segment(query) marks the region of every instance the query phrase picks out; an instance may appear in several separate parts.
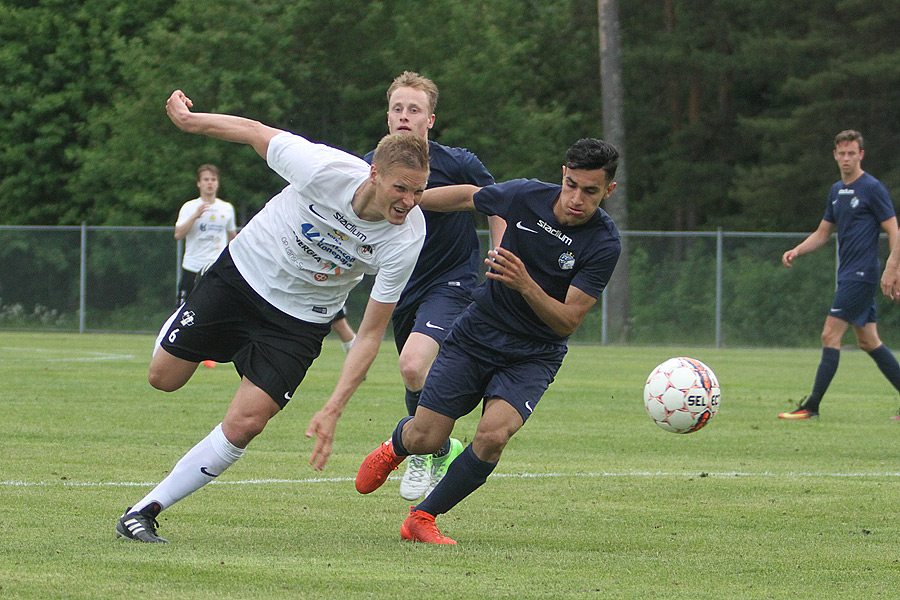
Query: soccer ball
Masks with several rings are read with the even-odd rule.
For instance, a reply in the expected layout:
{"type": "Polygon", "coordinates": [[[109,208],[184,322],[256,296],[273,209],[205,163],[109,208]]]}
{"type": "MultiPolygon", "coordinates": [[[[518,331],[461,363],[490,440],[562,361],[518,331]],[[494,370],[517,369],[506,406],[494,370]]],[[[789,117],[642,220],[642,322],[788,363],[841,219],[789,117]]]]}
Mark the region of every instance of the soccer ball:
{"type": "Polygon", "coordinates": [[[667,360],[655,368],[648,376],[644,390],[644,403],[648,414],[653,421],[664,430],[675,433],[691,433],[704,427],[718,411],[720,399],[720,391],[718,379],[711,369],[699,360],[685,357],[675,357],[667,360]]]}

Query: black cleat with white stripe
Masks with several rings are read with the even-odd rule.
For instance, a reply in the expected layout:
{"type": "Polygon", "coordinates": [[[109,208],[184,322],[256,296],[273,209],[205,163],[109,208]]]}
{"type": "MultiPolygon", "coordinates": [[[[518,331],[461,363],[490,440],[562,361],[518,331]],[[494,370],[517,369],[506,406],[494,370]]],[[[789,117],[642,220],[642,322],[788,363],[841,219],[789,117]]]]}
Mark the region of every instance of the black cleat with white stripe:
{"type": "Polygon", "coordinates": [[[116,537],[134,540],[146,543],[167,543],[169,541],[157,535],[156,529],[159,525],[155,517],[152,512],[146,509],[140,512],[130,512],[130,506],[118,521],[116,527],[116,537]]]}

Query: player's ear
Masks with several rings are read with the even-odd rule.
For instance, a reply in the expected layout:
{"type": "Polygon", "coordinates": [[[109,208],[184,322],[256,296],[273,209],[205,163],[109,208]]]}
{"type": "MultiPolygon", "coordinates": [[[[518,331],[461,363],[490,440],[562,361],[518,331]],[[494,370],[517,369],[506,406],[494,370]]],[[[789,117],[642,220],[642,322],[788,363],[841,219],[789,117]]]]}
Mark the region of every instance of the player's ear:
{"type": "Polygon", "coordinates": [[[370,171],[369,180],[374,184],[376,180],[377,173],[377,169],[375,164],[374,163],[370,165],[370,171]]]}
{"type": "Polygon", "coordinates": [[[607,199],[615,188],[616,188],[617,184],[614,180],[613,182],[611,182],[607,188],[605,193],[603,199],[607,199]]]}

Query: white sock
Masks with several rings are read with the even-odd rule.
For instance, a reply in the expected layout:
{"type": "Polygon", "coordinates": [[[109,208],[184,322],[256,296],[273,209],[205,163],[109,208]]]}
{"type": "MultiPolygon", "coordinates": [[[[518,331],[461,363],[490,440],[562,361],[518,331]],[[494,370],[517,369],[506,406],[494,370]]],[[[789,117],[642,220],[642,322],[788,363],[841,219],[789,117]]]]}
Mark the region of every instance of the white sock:
{"type": "Polygon", "coordinates": [[[342,342],[342,347],[345,353],[346,354],[352,346],[354,343],[356,339],[356,335],[355,334],[352,340],[346,342],[342,342]]]}
{"type": "Polygon", "coordinates": [[[244,454],[245,450],[237,447],[229,442],[222,431],[222,427],[220,423],[211,433],[192,448],[175,466],[170,474],[165,478],[146,496],[132,508],[132,512],[137,512],[153,502],[159,503],[163,510],[209,483],[233,464],[244,454]]]}

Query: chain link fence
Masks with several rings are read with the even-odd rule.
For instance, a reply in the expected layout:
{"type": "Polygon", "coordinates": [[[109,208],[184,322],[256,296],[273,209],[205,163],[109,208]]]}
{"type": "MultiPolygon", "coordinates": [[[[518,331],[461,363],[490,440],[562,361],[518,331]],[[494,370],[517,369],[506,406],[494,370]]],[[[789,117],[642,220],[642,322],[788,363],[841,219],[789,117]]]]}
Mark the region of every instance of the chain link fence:
{"type": "MultiPolygon", "coordinates": [[[[815,253],[799,258],[790,270],[780,264],[781,254],[804,238],[807,233],[677,232],[627,231],[623,233],[627,255],[627,274],[621,271],[610,285],[608,297],[623,297],[613,306],[604,296],[572,338],[573,342],[657,345],[710,346],[815,347],[835,289],[836,251],[834,240],[815,253]],[[624,294],[612,294],[616,286],[625,286],[624,294]]],[[[177,279],[180,271],[181,244],[174,240],[172,227],[0,226],[0,328],[76,332],[116,332],[155,333],[176,306],[177,279]]],[[[900,308],[883,299],[879,291],[879,333],[888,346],[900,347],[900,308]]],[[[368,276],[352,293],[347,304],[349,320],[356,326],[363,313],[372,281],[368,276]]],[[[479,232],[484,252],[487,248],[487,232],[479,232]]],[[[882,242],[882,258],[888,254],[886,238],[882,242]]],[[[844,343],[854,343],[849,334],[844,343]]]]}

